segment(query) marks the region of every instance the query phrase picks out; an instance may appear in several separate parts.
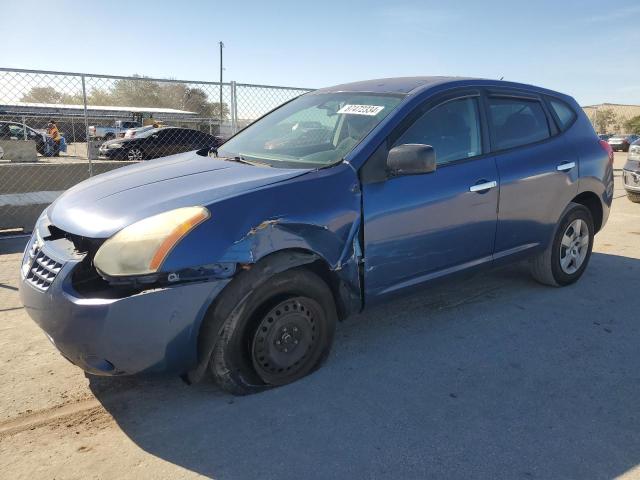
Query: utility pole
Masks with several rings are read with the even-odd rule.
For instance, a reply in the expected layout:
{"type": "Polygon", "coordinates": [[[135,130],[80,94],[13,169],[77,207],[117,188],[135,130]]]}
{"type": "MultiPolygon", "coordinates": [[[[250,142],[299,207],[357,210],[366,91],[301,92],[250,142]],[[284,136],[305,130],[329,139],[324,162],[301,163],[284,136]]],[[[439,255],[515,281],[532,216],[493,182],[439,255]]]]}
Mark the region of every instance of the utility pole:
{"type": "Polygon", "coordinates": [[[223,84],[222,86],[223,80],[223,52],[224,44],[221,40],[219,43],[220,67],[220,74],[219,97],[219,113],[220,117],[219,134],[222,135],[222,125],[224,120],[223,107],[223,84]]]}

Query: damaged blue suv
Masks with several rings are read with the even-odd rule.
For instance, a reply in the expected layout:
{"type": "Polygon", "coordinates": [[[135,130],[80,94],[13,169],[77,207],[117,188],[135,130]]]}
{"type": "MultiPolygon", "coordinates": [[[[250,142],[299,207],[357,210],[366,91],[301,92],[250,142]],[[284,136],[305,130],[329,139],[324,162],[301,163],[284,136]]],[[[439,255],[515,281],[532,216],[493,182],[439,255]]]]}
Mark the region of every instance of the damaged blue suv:
{"type": "Polygon", "coordinates": [[[385,298],[438,279],[528,258],[534,278],[547,285],[562,286],[575,282],[588,266],[594,235],[607,223],[613,190],[612,151],[600,140],[575,100],[558,92],[516,83],[466,78],[418,77],[366,81],[317,90],[286,103],[237,134],[216,151],[184,153],[102,174],[71,188],[44,211],[27,246],[21,268],[20,294],[25,308],[66,358],[93,375],[117,375],[160,370],[173,370],[193,383],[208,373],[226,390],[240,395],[295,381],[316,369],[329,354],[337,321],[385,298]]]}

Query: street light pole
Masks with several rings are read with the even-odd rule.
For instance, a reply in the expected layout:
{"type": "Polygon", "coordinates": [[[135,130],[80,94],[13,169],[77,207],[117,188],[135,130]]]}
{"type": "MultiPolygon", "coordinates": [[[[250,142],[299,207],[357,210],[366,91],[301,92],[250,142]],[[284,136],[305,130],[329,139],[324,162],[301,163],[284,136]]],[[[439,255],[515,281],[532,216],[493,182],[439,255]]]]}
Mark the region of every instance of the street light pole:
{"type": "Polygon", "coordinates": [[[219,134],[222,134],[222,126],[224,118],[223,111],[223,84],[222,86],[223,80],[223,51],[224,45],[222,41],[219,42],[220,60],[220,74],[219,97],[219,113],[220,117],[219,134]]]}

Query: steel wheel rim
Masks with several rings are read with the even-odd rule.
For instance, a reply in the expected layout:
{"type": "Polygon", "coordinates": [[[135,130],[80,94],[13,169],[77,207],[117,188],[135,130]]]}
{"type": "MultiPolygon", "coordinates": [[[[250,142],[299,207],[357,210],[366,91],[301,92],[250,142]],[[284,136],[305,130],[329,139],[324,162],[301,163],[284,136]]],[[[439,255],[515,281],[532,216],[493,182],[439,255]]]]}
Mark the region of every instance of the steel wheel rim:
{"type": "Polygon", "coordinates": [[[308,371],[309,365],[313,362],[320,344],[319,305],[314,301],[305,297],[295,297],[281,302],[269,311],[260,321],[253,336],[251,348],[252,363],[258,374],[265,382],[276,385],[288,383],[308,371]]]}
{"type": "Polygon", "coordinates": [[[568,226],[563,235],[560,246],[560,265],[563,272],[570,275],[576,273],[583,264],[588,252],[590,237],[589,229],[585,221],[581,219],[574,219],[568,226]]]}
{"type": "Polygon", "coordinates": [[[138,161],[143,159],[142,151],[139,149],[132,149],[128,152],[127,156],[129,160],[134,161],[138,161]]]}

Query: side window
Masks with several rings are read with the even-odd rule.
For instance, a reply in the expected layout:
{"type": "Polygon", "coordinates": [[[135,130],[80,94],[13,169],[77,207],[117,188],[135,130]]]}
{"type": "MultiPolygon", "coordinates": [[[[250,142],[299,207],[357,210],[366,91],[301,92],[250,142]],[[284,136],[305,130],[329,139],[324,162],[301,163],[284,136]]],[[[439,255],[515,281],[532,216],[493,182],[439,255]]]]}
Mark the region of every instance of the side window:
{"type": "Polygon", "coordinates": [[[15,137],[21,140],[24,136],[24,131],[23,127],[16,125],[9,125],[10,135],[11,137],[15,137]]]}
{"type": "Polygon", "coordinates": [[[188,129],[190,130],[185,130],[183,131],[181,136],[180,137],[180,141],[177,143],[188,145],[192,145],[197,143],[199,138],[199,132],[192,130],[188,129]]]}
{"type": "Polygon", "coordinates": [[[495,140],[494,150],[501,150],[536,142],[549,137],[550,133],[546,115],[540,101],[515,98],[490,98],[488,99],[489,107],[489,121],[495,140]]]}
{"type": "Polygon", "coordinates": [[[561,130],[565,130],[572,123],[576,117],[576,115],[572,108],[564,102],[552,98],[549,102],[553,110],[557,116],[560,123],[561,130]]]}
{"type": "Polygon", "coordinates": [[[203,147],[208,145],[209,137],[210,136],[202,132],[196,132],[192,143],[197,146],[199,147],[203,147]]]}
{"type": "Polygon", "coordinates": [[[473,157],[482,154],[482,148],[478,107],[478,100],[474,98],[465,98],[446,102],[428,111],[415,121],[400,137],[393,146],[413,143],[431,145],[435,150],[437,164],[443,164],[457,160],[473,157]]]}
{"type": "Polygon", "coordinates": [[[167,143],[171,145],[183,145],[188,144],[190,139],[191,135],[190,131],[182,128],[176,128],[169,132],[170,134],[167,139],[167,143]]]}

